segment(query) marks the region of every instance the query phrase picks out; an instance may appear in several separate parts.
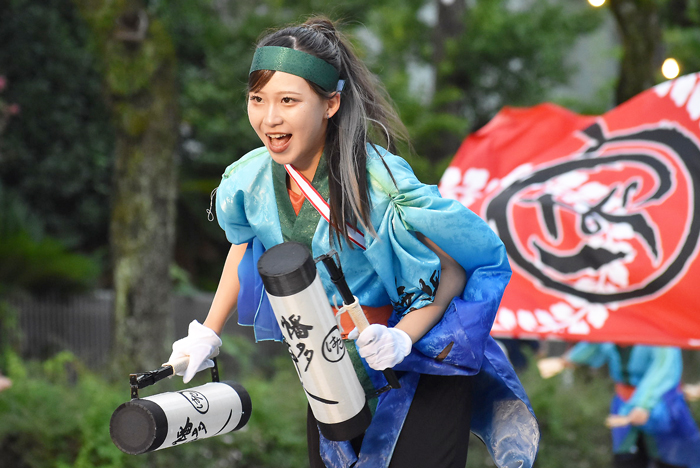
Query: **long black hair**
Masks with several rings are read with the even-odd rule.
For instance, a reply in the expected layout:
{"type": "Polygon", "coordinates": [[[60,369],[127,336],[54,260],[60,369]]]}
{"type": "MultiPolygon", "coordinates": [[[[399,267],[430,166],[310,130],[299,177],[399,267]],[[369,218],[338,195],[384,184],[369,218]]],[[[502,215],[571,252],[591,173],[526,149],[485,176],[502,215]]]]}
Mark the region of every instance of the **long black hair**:
{"type": "MultiPolygon", "coordinates": [[[[391,151],[395,151],[395,141],[407,139],[407,133],[383,86],[356,55],[350,43],[327,17],[314,16],[300,25],[288,27],[265,35],[258,43],[256,47],[273,46],[293,48],[313,55],[333,65],[340,72],[340,79],[345,80],[339,109],[329,122],[324,149],[328,164],[329,178],[331,233],[348,240],[347,224],[361,227],[365,233],[376,234],[370,220],[370,204],[366,165],[367,161],[367,144],[376,142],[391,151]]],[[[257,92],[265,86],[275,72],[268,70],[258,70],[249,75],[248,92],[257,92]]],[[[314,91],[323,98],[327,99],[333,96],[335,91],[327,92],[317,85],[307,80],[314,91]]]]}

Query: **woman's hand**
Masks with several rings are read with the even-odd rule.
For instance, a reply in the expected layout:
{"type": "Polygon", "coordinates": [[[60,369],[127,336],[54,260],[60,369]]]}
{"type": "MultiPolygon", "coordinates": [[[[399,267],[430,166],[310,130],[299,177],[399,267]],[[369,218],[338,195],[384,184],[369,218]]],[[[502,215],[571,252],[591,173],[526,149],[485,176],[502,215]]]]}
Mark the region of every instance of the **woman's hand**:
{"type": "Polygon", "coordinates": [[[409,335],[400,329],[394,328],[389,328],[380,324],[371,324],[359,334],[356,327],[347,337],[351,339],[356,339],[356,344],[359,355],[366,360],[367,364],[372,368],[376,370],[383,371],[384,369],[391,368],[402,361],[411,352],[412,346],[412,341],[409,335]]]}
{"type": "Polygon", "coordinates": [[[695,384],[689,384],[683,385],[683,391],[685,398],[689,401],[693,401],[700,400],[700,383],[695,384]]]}
{"type": "Polygon", "coordinates": [[[214,331],[195,320],[190,323],[188,331],[188,336],[174,342],[172,346],[173,351],[167,363],[174,363],[184,357],[189,357],[189,364],[185,370],[177,373],[177,375],[183,375],[183,383],[188,383],[194,376],[198,372],[214,366],[212,358],[218,355],[222,341],[214,331]]]}
{"type": "Polygon", "coordinates": [[[644,408],[640,407],[634,407],[630,412],[628,416],[629,421],[631,425],[636,426],[641,426],[647,423],[649,419],[650,414],[648,410],[644,408]]]}
{"type": "Polygon", "coordinates": [[[628,415],[609,415],[606,419],[606,426],[610,428],[622,427],[627,425],[638,426],[642,426],[648,422],[650,413],[647,409],[640,407],[634,407],[628,415]]]}

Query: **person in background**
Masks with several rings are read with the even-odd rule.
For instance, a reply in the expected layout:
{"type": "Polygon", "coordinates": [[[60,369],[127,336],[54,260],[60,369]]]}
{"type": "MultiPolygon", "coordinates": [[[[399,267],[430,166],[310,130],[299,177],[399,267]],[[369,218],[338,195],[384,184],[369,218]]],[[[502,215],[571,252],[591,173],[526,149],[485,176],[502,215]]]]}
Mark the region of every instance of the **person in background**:
{"type": "Polygon", "coordinates": [[[680,349],[672,347],[634,346],[622,346],[610,343],[596,344],[580,342],[562,357],[547,358],[539,361],[538,366],[543,377],[548,378],[560,372],[568,366],[582,364],[597,368],[607,364],[610,376],[615,381],[615,391],[606,425],[611,428],[614,458],[614,467],[619,468],[700,468],[700,433],[681,392],[682,357],[680,349]]]}

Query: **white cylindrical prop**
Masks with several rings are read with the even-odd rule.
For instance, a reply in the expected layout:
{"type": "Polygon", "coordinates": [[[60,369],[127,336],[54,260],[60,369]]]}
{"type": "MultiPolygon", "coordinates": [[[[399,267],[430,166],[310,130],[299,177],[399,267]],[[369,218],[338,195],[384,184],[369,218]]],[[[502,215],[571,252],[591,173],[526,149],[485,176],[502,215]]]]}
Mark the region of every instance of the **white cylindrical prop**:
{"type": "Polygon", "coordinates": [[[244,426],[250,417],[252,406],[250,396],[242,386],[232,381],[208,383],[197,387],[176,392],[167,392],[143,398],[136,398],[119,406],[113,414],[110,423],[110,433],[112,440],[119,449],[126,453],[134,455],[161,449],[238,430],[244,426]]]}
{"type": "Polygon", "coordinates": [[[329,302],[308,248],[302,244],[287,241],[270,249],[262,255],[258,263],[258,269],[272,307],[294,363],[314,416],[318,422],[321,433],[329,440],[349,440],[363,433],[371,422],[371,415],[364,392],[345,347],[329,302]]]}

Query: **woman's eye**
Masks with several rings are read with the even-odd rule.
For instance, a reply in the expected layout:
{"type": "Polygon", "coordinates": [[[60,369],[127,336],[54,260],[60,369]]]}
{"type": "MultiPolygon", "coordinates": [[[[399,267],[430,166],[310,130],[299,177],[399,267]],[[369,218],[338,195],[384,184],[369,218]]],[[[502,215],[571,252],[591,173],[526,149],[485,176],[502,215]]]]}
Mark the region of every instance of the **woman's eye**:
{"type": "Polygon", "coordinates": [[[262,101],[261,97],[253,95],[252,94],[249,98],[250,101],[259,102],[257,103],[262,102],[262,101]]]}
{"type": "Polygon", "coordinates": [[[287,104],[291,103],[295,101],[293,98],[289,97],[284,97],[283,99],[282,97],[282,102],[286,104],[287,104]]]}

